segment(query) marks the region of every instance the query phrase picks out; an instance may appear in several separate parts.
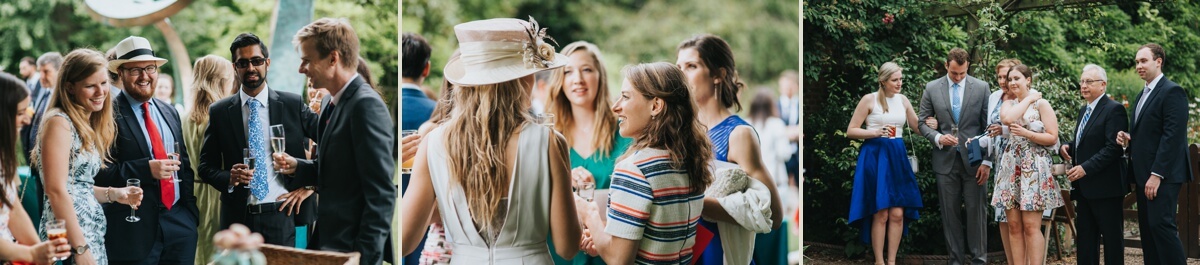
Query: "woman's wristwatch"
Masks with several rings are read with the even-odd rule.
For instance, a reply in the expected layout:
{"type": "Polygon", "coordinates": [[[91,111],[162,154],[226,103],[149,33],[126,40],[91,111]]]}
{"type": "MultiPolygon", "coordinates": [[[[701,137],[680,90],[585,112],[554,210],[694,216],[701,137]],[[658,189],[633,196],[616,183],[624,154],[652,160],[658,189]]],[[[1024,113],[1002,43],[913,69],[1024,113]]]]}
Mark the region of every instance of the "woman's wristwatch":
{"type": "Polygon", "coordinates": [[[81,255],[88,251],[89,247],[86,243],[82,245],[72,247],[71,253],[74,255],[81,255]]]}

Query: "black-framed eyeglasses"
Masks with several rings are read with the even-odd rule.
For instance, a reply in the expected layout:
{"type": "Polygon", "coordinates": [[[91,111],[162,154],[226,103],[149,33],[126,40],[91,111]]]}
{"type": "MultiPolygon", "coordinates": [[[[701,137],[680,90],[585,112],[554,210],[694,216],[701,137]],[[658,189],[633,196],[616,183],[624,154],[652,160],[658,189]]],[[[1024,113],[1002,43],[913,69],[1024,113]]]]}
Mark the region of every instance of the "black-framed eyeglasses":
{"type": "Polygon", "coordinates": [[[155,65],[152,65],[141,68],[131,67],[121,67],[120,70],[127,76],[138,76],[143,74],[143,73],[152,75],[156,74],[159,67],[155,65]]]}
{"type": "Polygon", "coordinates": [[[250,66],[251,65],[256,66],[260,66],[264,65],[267,60],[267,58],[257,57],[256,58],[244,59],[237,60],[234,64],[236,67],[241,68],[246,68],[250,66]]]}
{"type": "Polygon", "coordinates": [[[1084,80],[1080,80],[1079,84],[1082,85],[1089,85],[1092,83],[1097,82],[1101,82],[1105,80],[1097,79],[1082,79],[1084,80]]]}

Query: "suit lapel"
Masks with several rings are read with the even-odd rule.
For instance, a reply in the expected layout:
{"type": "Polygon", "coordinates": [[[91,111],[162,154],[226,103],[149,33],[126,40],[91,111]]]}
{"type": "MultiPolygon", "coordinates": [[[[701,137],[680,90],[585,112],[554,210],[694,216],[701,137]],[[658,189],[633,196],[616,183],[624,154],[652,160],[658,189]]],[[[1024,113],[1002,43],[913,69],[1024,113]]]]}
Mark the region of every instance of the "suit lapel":
{"type": "MultiPolygon", "coordinates": [[[[176,142],[182,143],[183,141],[181,133],[181,125],[177,115],[168,115],[174,110],[172,105],[168,104],[164,101],[156,99],[150,99],[156,101],[155,105],[158,109],[164,121],[166,121],[167,128],[172,135],[176,142]]],[[[180,150],[176,150],[177,152],[180,150]]]]}
{"type": "MultiPolygon", "coordinates": [[[[1098,120],[1102,120],[1101,118],[1105,114],[1107,109],[1106,107],[1112,99],[1108,99],[1106,95],[1101,95],[1101,97],[1105,97],[1099,100],[1092,113],[1088,118],[1088,124],[1081,124],[1078,126],[1083,126],[1083,130],[1080,135],[1087,135],[1091,130],[1093,126],[1088,126],[1098,120]]],[[[1081,115],[1086,115],[1086,110],[1087,106],[1085,105],[1082,110],[1080,118],[1084,117],[1081,115]]],[[[1079,139],[1076,139],[1076,142],[1079,142],[1079,139]]]]}
{"type": "Polygon", "coordinates": [[[229,127],[240,146],[248,146],[248,142],[245,128],[246,128],[245,123],[243,120],[242,104],[241,97],[237,94],[235,94],[233,99],[227,109],[229,118],[229,127]]]}
{"type": "Polygon", "coordinates": [[[947,113],[949,114],[951,123],[953,123],[953,108],[951,102],[951,96],[949,95],[950,89],[950,80],[947,76],[943,76],[937,83],[941,84],[934,86],[938,94],[941,95],[943,103],[942,106],[945,106],[947,113]]]}
{"type": "MultiPolygon", "coordinates": [[[[1165,89],[1165,84],[1170,81],[1164,76],[1158,82],[1152,90],[1150,94],[1143,105],[1141,111],[1137,111],[1137,105],[1134,106],[1136,114],[1135,122],[1133,128],[1137,127],[1150,106],[1158,99],[1161,94],[1162,90],[1165,89]]],[[[1138,95],[1138,100],[1139,102],[1142,96],[1148,96],[1143,93],[1138,95]]]]}
{"type": "Polygon", "coordinates": [[[268,93],[269,109],[269,116],[271,125],[283,124],[282,118],[285,107],[281,101],[277,92],[273,90],[268,90],[269,94],[268,93]]]}
{"type": "Polygon", "coordinates": [[[143,133],[141,133],[141,127],[138,122],[136,117],[131,108],[133,103],[129,101],[128,97],[124,96],[124,91],[118,98],[116,106],[119,116],[117,117],[127,128],[128,135],[131,135],[144,154],[152,154],[147,142],[148,141],[143,133]]]}
{"type": "MultiPolygon", "coordinates": [[[[351,103],[349,99],[355,96],[359,88],[362,84],[362,77],[358,77],[350,81],[349,85],[341,93],[339,96],[337,105],[331,113],[328,122],[325,126],[324,131],[321,132],[321,143],[328,143],[328,139],[333,128],[337,126],[342,116],[343,110],[348,108],[351,103]]],[[[318,144],[318,154],[325,154],[324,150],[330,145],[327,144],[318,144]]],[[[326,156],[318,156],[322,158],[326,156]]]]}

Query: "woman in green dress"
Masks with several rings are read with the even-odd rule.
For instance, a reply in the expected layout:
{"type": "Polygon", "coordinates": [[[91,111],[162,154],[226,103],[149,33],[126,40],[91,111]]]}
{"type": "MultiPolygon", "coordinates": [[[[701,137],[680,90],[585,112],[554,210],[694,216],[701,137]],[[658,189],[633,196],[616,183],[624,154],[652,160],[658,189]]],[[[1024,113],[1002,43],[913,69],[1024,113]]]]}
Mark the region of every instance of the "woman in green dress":
{"type": "MultiPolygon", "coordinates": [[[[608,189],[610,185],[610,178],[617,160],[632,142],[630,138],[621,137],[617,131],[617,120],[611,109],[606,73],[600,50],[594,44],[584,41],[577,41],[564,47],[560,53],[569,57],[568,64],[562,68],[561,84],[552,86],[548,105],[545,109],[556,116],[555,129],[564,135],[570,147],[570,160],[573,178],[577,181],[593,182],[596,189],[608,189]]],[[[570,262],[554,254],[555,264],[605,264],[600,258],[580,252],[570,262]]],[[[584,239],[591,237],[585,228],[584,239]]]]}
{"type": "MultiPolygon", "coordinates": [[[[192,86],[194,91],[193,102],[189,106],[182,126],[189,157],[200,157],[202,141],[209,122],[209,106],[214,102],[229,95],[233,88],[235,82],[233,65],[228,59],[213,55],[207,55],[197,60],[193,68],[194,76],[192,86]]],[[[195,259],[195,265],[208,264],[216,251],[214,247],[213,237],[220,229],[220,192],[208,185],[195,185],[194,190],[199,211],[198,238],[195,259]]],[[[199,163],[192,163],[192,171],[197,172],[199,163]]],[[[204,183],[197,175],[196,183],[204,183]]]]}

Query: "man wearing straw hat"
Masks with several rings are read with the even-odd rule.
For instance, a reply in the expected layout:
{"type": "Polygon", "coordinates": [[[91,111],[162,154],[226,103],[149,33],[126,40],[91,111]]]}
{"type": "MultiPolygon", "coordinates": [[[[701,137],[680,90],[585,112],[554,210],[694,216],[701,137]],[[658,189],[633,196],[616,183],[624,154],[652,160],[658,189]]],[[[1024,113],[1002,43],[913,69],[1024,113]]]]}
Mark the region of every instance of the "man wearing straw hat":
{"type": "Polygon", "coordinates": [[[297,159],[285,154],[275,154],[276,165],[284,175],[292,175],[302,182],[314,181],[319,198],[316,227],[310,245],[314,249],[344,252],[361,252],[361,264],[382,264],[384,245],[389,233],[396,197],[396,187],[392,179],[396,162],[392,156],[394,126],[383,100],[357,72],[359,41],[354,30],[345,19],[321,18],[302,28],[292,40],[302,58],[299,72],[311,78],[314,87],[327,88],[332,97],[327,108],[322,111],[318,126],[318,158],[314,160],[297,159]]]}
{"type": "Polygon", "coordinates": [[[168,60],[156,57],[148,39],[132,36],[121,41],[115,48],[116,59],[109,61],[108,71],[119,74],[125,90],[114,99],[114,114],[117,125],[117,136],[110,150],[111,159],[96,177],[96,186],[124,187],[127,179],[140,179],[145,194],[142,206],[135,213],[141,219],[134,222],[126,221],[132,210],[127,207],[105,207],[108,227],[105,240],[110,264],[194,264],[197,239],[198,210],[193,192],[194,180],[177,110],[169,104],[153,97],[159,69],[168,60]],[[177,160],[170,159],[168,154],[177,154],[177,160]]]}

